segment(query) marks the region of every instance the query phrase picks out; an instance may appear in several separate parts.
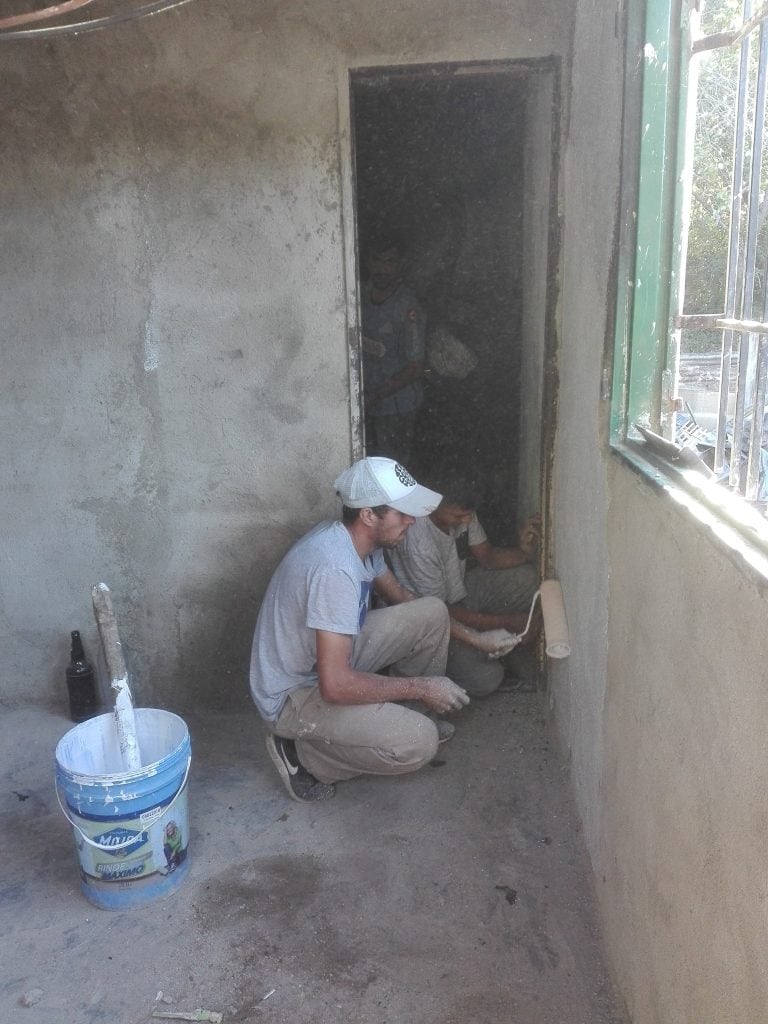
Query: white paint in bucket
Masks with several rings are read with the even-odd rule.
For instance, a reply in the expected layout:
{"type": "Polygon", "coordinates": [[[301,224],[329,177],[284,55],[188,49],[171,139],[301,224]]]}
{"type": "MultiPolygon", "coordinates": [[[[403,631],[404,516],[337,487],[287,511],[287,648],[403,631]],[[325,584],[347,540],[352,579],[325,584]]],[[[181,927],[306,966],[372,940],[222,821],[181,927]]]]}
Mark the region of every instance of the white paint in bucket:
{"type": "Polygon", "coordinates": [[[188,847],[187,779],[191,760],[189,732],[182,718],[163,710],[140,708],[135,710],[137,735],[145,764],[136,770],[125,771],[113,714],[106,714],[77,725],[62,738],[56,747],[56,785],[63,811],[72,825],[79,860],[82,891],[91,902],[104,909],[123,909],[146,904],[177,889],[189,868],[188,847]]]}

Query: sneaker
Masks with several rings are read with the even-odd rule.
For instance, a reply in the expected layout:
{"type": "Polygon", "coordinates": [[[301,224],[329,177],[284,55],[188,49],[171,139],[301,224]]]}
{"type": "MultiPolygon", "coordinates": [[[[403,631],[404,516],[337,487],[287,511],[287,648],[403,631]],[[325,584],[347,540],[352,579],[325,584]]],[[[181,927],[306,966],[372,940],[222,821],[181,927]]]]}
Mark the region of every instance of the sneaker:
{"type": "Polygon", "coordinates": [[[518,648],[502,660],[505,671],[504,676],[497,692],[502,693],[534,693],[538,691],[539,687],[540,669],[535,652],[528,648],[518,648]]]}
{"type": "Polygon", "coordinates": [[[444,719],[437,718],[433,719],[438,731],[438,741],[439,745],[449,741],[453,736],[455,732],[455,726],[450,722],[444,719]]]}
{"type": "Polygon", "coordinates": [[[320,782],[301,765],[293,741],[269,733],[266,739],[267,750],[291,798],[303,802],[313,802],[329,799],[335,795],[335,785],[320,782]]]}
{"type": "Polygon", "coordinates": [[[527,677],[521,677],[510,675],[505,675],[501,683],[495,692],[502,694],[515,693],[534,693],[538,691],[538,683],[535,678],[527,677]]]}

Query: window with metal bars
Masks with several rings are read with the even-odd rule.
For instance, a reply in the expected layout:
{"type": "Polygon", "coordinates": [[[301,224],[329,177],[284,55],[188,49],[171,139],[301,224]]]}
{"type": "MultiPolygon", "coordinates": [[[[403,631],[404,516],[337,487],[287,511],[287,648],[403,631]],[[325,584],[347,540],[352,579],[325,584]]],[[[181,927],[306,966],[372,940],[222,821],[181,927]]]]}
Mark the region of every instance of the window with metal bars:
{"type": "Polygon", "coordinates": [[[616,357],[614,362],[612,440],[619,446],[641,442],[658,457],[690,468],[765,514],[768,503],[768,162],[765,158],[768,79],[768,4],[746,0],[648,0],[634,25],[628,25],[631,55],[633,32],[638,60],[629,65],[623,175],[631,182],[625,193],[624,243],[620,254],[616,357]],[[639,99],[633,119],[631,103],[634,88],[639,99]]]}

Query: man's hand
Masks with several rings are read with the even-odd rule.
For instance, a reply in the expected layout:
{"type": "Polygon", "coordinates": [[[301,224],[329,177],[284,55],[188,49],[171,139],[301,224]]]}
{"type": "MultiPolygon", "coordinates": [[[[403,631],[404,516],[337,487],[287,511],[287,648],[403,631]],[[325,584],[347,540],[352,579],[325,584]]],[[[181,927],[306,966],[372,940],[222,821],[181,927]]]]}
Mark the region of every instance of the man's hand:
{"type": "Polygon", "coordinates": [[[465,690],[446,677],[423,677],[420,681],[418,697],[430,709],[439,713],[444,713],[462,708],[469,703],[469,697],[465,690]]]}
{"type": "Polygon", "coordinates": [[[528,563],[535,563],[541,539],[541,518],[538,514],[528,517],[521,526],[518,535],[518,544],[514,547],[494,547],[487,539],[480,544],[470,545],[470,551],[481,567],[485,569],[503,570],[516,567],[528,563]]]}
{"type": "Polygon", "coordinates": [[[474,647],[492,656],[499,657],[514,649],[519,642],[519,636],[505,629],[494,629],[477,632],[474,647]]]}
{"type": "Polygon", "coordinates": [[[531,516],[525,520],[520,530],[518,537],[518,546],[528,560],[532,560],[535,556],[539,546],[541,538],[541,520],[540,516],[531,516]]]}

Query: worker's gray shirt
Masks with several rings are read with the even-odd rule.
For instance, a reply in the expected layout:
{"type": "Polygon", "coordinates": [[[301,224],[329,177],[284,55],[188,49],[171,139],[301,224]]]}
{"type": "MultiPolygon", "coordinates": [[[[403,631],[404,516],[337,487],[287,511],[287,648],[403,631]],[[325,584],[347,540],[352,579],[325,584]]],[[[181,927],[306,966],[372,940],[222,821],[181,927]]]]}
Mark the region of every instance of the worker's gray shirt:
{"type": "Polygon", "coordinates": [[[292,690],[316,685],[318,681],[316,635],[317,629],[352,636],[358,633],[365,619],[375,578],[387,570],[382,553],[379,549],[362,561],[346,528],[339,520],[320,523],[292,547],[274,573],[264,597],[255,630],[251,655],[250,684],[253,698],[262,717],[272,722],[277,719],[287,696],[292,690]]]}
{"type": "Polygon", "coordinates": [[[474,512],[471,519],[468,524],[451,528],[449,532],[455,543],[463,575],[465,568],[465,564],[470,552],[470,548],[481,544],[487,541],[487,535],[474,512]]]}
{"type": "Polygon", "coordinates": [[[420,597],[431,596],[437,597],[447,604],[453,604],[462,600],[466,595],[463,578],[454,540],[450,535],[441,532],[427,516],[416,520],[398,546],[389,552],[393,572],[400,584],[420,597]]]}
{"type": "Polygon", "coordinates": [[[403,541],[389,553],[393,571],[399,583],[421,597],[436,596],[449,605],[458,603],[466,597],[467,593],[464,581],[464,560],[459,557],[458,547],[466,547],[465,558],[470,546],[481,543],[487,538],[475,515],[469,525],[455,528],[446,534],[436,526],[429,517],[420,518],[409,528],[403,541]]]}

